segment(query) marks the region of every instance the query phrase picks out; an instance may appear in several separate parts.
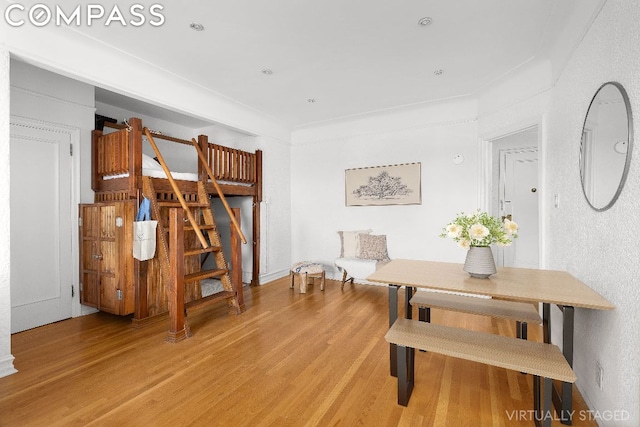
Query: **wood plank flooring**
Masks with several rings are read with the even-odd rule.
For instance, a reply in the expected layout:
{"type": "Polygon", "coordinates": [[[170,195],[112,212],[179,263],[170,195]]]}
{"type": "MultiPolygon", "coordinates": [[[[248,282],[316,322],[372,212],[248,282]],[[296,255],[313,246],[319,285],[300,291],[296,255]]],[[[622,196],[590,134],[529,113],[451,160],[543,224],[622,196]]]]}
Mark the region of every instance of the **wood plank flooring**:
{"type": "MultiPolygon", "coordinates": [[[[532,376],[428,353],[416,353],[416,384],[408,408],[396,404],[396,380],[389,375],[388,346],[383,337],[388,328],[387,287],[348,284],[341,292],[340,283],[328,280],[324,292],[313,284],[305,295],[289,289],[289,277],[245,291],[247,311],[238,316],[228,315],[225,303],[202,310],[188,318],[194,336],[178,344],[165,343],[169,319],[137,330],[131,327],[131,319],[100,313],[44,326],[12,336],[12,353],[19,373],[0,379],[0,426],[392,426],[532,426],[532,376]]],[[[514,323],[480,316],[432,310],[432,322],[515,336],[514,323]]],[[[575,411],[588,410],[574,387],[575,411]]],[[[529,339],[541,340],[539,327],[529,325],[529,339]]],[[[574,420],[576,426],[596,426],[594,422],[574,420]]]]}

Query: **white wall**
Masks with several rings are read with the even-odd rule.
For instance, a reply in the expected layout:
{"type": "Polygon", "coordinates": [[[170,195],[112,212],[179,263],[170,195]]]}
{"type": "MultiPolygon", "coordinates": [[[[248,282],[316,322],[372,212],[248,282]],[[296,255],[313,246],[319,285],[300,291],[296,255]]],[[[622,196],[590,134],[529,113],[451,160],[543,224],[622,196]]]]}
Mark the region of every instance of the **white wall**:
{"type": "MultiPolygon", "coordinates": [[[[10,279],[10,203],[0,203],[0,233],[3,237],[0,241],[0,378],[16,372],[13,364],[13,357],[11,353],[11,314],[10,279]]],[[[10,153],[9,149],[10,133],[10,123],[8,119],[10,114],[10,65],[9,52],[4,49],[0,48],[0,200],[10,200],[10,153]]]]}
{"type": "Polygon", "coordinates": [[[292,202],[292,261],[313,260],[328,266],[328,275],[338,279],[338,273],[333,263],[340,253],[339,230],[373,229],[374,234],[387,234],[389,256],[393,258],[407,258],[462,262],[466,253],[453,242],[439,237],[442,228],[461,211],[469,212],[478,208],[478,154],[476,112],[476,102],[469,100],[460,100],[447,103],[431,104],[360,117],[335,123],[297,130],[293,135],[291,183],[292,202]],[[345,169],[421,162],[421,189],[422,203],[418,205],[354,207],[345,207],[345,169]],[[453,163],[453,156],[462,154],[465,160],[460,166],[453,163]]]}
{"type": "Polygon", "coordinates": [[[261,265],[260,284],[265,283],[288,274],[291,260],[291,241],[292,237],[291,217],[292,213],[291,200],[296,198],[293,191],[291,168],[292,162],[291,148],[289,142],[265,136],[259,136],[258,143],[263,150],[263,200],[261,208],[261,226],[262,232],[261,265]]]}
{"type": "MultiPolygon", "coordinates": [[[[640,302],[637,291],[640,250],[636,237],[639,231],[636,219],[640,205],[640,184],[637,156],[633,159],[626,185],[616,205],[608,211],[599,213],[589,207],[580,188],[579,155],[582,126],[591,99],[602,83],[612,80],[621,82],[628,91],[634,116],[634,128],[638,129],[640,109],[640,83],[636,71],[640,65],[640,52],[638,48],[637,23],[640,16],[640,5],[633,0],[608,1],[556,82],[551,82],[550,89],[540,90],[541,85],[514,84],[527,79],[522,75],[507,79],[481,95],[479,127],[482,140],[535,122],[541,125],[541,151],[542,173],[540,184],[544,254],[542,265],[549,269],[567,270],[617,306],[612,312],[576,309],[574,368],[578,378],[577,387],[595,414],[605,415],[598,421],[600,425],[636,426],[640,424],[640,388],[639,371],[640,325],[637,306],[640,302]],[[596,361],[604,368],[604,388],[600,391],[595,382],[596,361]],[[554,208],[554,198],[557,193],[560,201],[559,208],[554,208]]],[[[552,338],[555,343],[562,345],[559,329],[552,329],[552,338]]],[[[561,322],[560,311],[553,309],[552,324],[561,322]]]]}
{"type": "MultiPolygon", "coordinates": [[[[94,87],[36,67],[14,59],[11,63],[11,115],[54,123],[78,129],[80,133],[79,145],[74,147],[74,183],[77,187],[72,190],[74,202],[93,202],[93,192],[91,188],[91,131],[94,127],[94,87]]],[[[73,209],[74,215],[77,210],[73,209]]]]}
{"type": "Polygon", "coordinates": [[[638,132],[640,128],[640,55],[638,31],[640,4],[634,0],[608,1],[567,66],[553,90],[549,119],[547,166],[548,182],[545,195],[548,201],[559,193],[561,202],[559,209],[549,208],[548,252],[547,256],[549,267],[567,270],[582,280],[614,304],[617,308],[610,312],[576,310],[576,329],[575,366],[579,386],[592,408],[600,410],[629,410],[632,417],[626,422],[603,421],[602,425],[640,425],[640,368],[640,327],[638,281],[640,274],[640,245],[636,242],[640,229],[637,220],[640,209],[640,163],[636,146],[625,187],[615,205],[605,212],[596,212],[589,207],[582,193],[579,172],[579,150],[582,125],[591,99],[602,83],[613,80],[621,83],[628,92],[632,109],[636,144],[640,143],[638,132]],[[600,362],[604,370],[604,390],[599,390],[595,383],[595,361],[600,362]]]}

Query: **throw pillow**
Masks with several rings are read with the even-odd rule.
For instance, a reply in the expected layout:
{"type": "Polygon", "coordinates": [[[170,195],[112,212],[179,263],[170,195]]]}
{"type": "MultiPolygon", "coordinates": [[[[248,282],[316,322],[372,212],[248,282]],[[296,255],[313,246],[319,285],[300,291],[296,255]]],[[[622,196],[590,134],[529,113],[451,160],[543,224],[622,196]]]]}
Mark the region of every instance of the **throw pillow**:
{"type": "Polygon", "coordinates": [[[340,258],[351,257],[358,257],[359,248],[358,250],[359,245],[358,234],[368,234],[373,231],[369,228],[368,230],[350,231],[338,231],[339,237],[340,235],[341,245],[340,258]]]}
{"type": "Polygon", "coordinates": [[[359,234],[359,252],[357,257],[362,259],[389,260],[387,246],[386,235],[381,235],[359,234]]]}

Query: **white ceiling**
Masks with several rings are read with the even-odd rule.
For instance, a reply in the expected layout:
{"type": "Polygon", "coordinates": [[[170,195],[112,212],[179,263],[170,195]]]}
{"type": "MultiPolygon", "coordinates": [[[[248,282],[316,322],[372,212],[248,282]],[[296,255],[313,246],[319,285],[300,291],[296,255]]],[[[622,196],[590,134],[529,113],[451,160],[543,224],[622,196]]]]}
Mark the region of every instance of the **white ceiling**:
{"type": "MultiPolygon", "coordinates": [[[[165,22],[162,26],[123,27],[118,24],[83,26],[79,31],[272,117],[286,125],[294,127],[407,105],[473,94],[533,61],[551,60],[557,73],[586,31],[605,0],[226,0],[190,0],[186,1],[138,2],[145,5],[162,3],[165,22]],[[205,25],[204,31],[197,32],[188,27],[192,21],[205,25]],[[426,16],[433,18],[430,26],[420,26],[417,21],[426,16]],[[265,67],[273,71],[270,76],[262,72],[265,67]],[[443,70],[442,76],[434,74],[435,70],[443,70]]],[[[127,99],[99,90],[99,101],[110,103],[127,103],[127,99]]],[[[78,5],[76,0],[58,1],[63,8],[78,5]]],[[[101,2],[108,11],[113,3],[101,2]]]]}

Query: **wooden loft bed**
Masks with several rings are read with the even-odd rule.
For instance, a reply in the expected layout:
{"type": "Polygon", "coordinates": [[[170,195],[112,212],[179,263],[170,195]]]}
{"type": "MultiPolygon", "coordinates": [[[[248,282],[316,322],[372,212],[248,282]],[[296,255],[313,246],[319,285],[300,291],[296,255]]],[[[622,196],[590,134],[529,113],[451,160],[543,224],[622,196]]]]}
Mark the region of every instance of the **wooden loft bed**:
{"type": "MultiPolygon", "coordinates": [[[[143,128],[140,118],[131,118],[125,126],[106,122],[105,126],[115,130],[108,132],[94,130],[92,136],[92,187],[95,192],[95,202],[102,205],[123,202],[137,206],[144,194],[149,194],[150,187],[157,205],[175,202],[179,192],[188,203],[198,200],[204,191],[207,197],[221,197],[226,208],[225,196],[252,196],[253,222],[253,262],[252,285],[258,284],[260,265],[260,204],[262,197],[262,154],[260,150],[253,153],[221,146],[209,142],[206,135],[200,135],[197,140],[190,141],[163,135],[143,128]],[[197,159],[197,174],[179,173],[170,172],[158,151],[164,172],[158,173],[158,164],[152,159],[153,165],[149,165],[150,157],[143,154],[142,145],[144,132],[147,140],[160,139],[180,144],[198,145],[202,156],[197,159]],[[209,173],[215,177],[215,183],[209,178],[209,173]],[[166,179],[171,175],[177,179],[166,179]]],[[[135,262],[135,271],[132,275],[135,283],[135,296],[134,322],[142,321],[169,310],[166,287],[163,283],[160,261],[154,259],[147,262],[135,262]]],[[[187,275],[191,274],[196,282],[201,267],[198,256],[194,261],[185,261],[184,269],[187,275]]],[[[185,303],[190,304],[201,297],[199,288],[187,285],[185,289],[185,303]]],[[[168,222],[169,210],[156,208],[156,218],[168,222]]],[[[233,273],[241,280],[241,259],[235,258],[233,273]]],[[[189,246],[188,240],[197,240],[191,233],[185,233],[184,239],[185,247],[189,246]]],[[[125,309],[116,314],[129,314],[132,309],[125,309]]],[[[237,244],[232,231],[232,247],[237,244]]],[[[240,218],[237,212],[231,223],[240,218]]],[[[234,253],[241,254],[238,248],[234,253]]],[[[240,282],[240,299],[242,290],[240,282]]]]}
{"type": "MultiPolygon", "coordinates": [[[[107,134],[99,130],[94,130],[92,137],[92,187],[96,194],[96,202],[136,198],[141,187],[141,178],[143,174],[143,156],[142,151],[143,131],[141,119],[131,118],[126,125],[105,122],[105,126],[118,130],[107,134]]],[[[197,142],[207,157],[210,166],[225,196],[254,196],[261,202],[262,192],[262,154],[260,150],[253,153],[209,143],[207,135],[200,135],[197,142]]],[[[205,167],[198,162],[198,177],[191,181],[180,182],[185,191],[192,191],[198,178],[207,180],[205,167]]],[[[172,137],[151,131],[152,137],[182,144],[191,145],[191,141],[172,137]]],[[[216,196],[213,186],[209,183],[208,189],[216,196]]]]}
{"type": "MultiPolygon", "coordinates": [[[[95,202],[102,202],[135,199],[139,201],[143,174],[142,157],[143,128],[141,120],[137,118],[132,118],[127,122],[129,126],[105,122],[105,126],[117,130],[108,134],[96,129],[92,134],[92,188],[95,193],[95,202]]],[[[260,203],[262,199],[262,150],[257,150],[253,153],[209,143],[207,135],[199,135],[198,142],[225,196],[249,196],[253,198],[253,210],[252,214],[253,262],[251,285],[259,285],[260,259],[260,203]]],[[[185,193],[193,194],[197,191],[196,178],[191,181],[177,180],[180,187],[185,193]]],[[[170,137],[151,131],[153,137],[191,146],[191,141],[170,137]]],[[[168,180],[156,180],[156,190],[170,192],[168,180]]],[[[198,178],[207,181],[206,172],[203,165],[198,161],[198,178]]],[[[219,197],[212,184],[208,182],[207,190],[213,197],[219,197]]]]}

